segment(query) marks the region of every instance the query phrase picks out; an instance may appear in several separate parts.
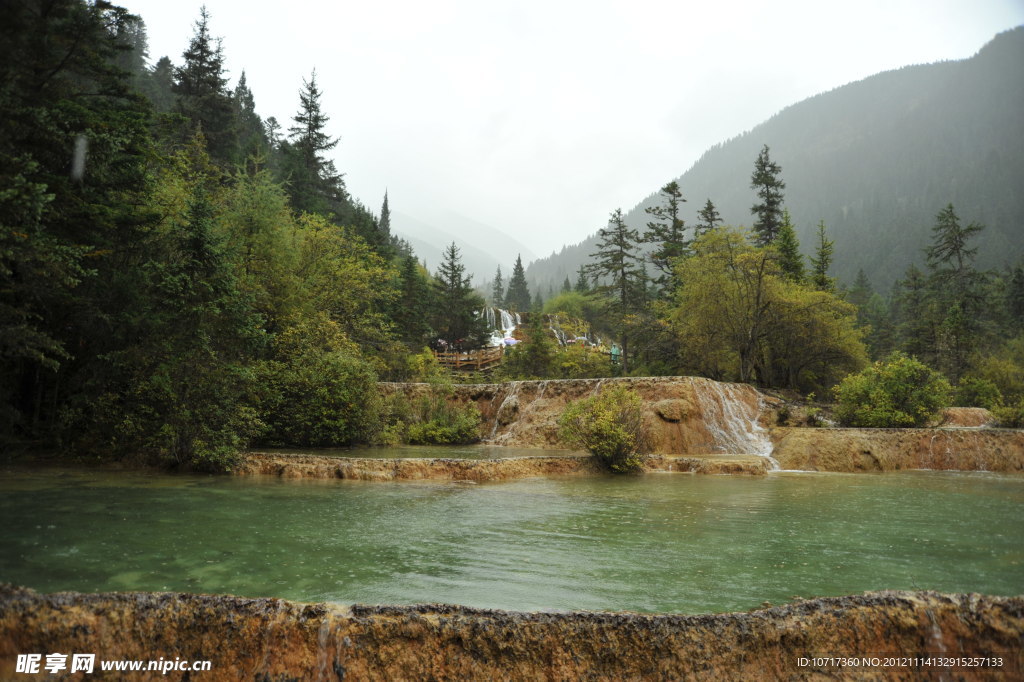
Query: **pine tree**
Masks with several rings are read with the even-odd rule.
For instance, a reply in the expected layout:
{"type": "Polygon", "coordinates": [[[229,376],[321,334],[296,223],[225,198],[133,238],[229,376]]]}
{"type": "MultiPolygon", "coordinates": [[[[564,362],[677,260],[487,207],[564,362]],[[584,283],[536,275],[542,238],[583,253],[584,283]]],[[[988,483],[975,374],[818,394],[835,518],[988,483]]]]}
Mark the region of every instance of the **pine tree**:
{"type": "Polygon", "coordinates": [[[751,178],[751,188],[756,189],[761,202],[752,206],[751,211],[757,218],[754,224],[754,229],[757,235],[756,242],[758,246],[766,246],[774,242],[782,223],[782,211],[784,182],[780,180],[781,166],[770,159],[768,146],[765,144],[755,163],[755,168],[751,178]]]}
{"type": "Polygon", "coordinates": [[[492,292],[491,296],[492,300],[492,305],[495,307],[501,308],[505,307],[505,296],[504,283],[500,267],[498,265],[492,287],[492,292]]]}
{"type": "Polygon", "coordinates": [[[984,284],[988,283],[986,276],[974,270],[973,261],[978,248],[967,246],[969,240],[984,228],[975,222],[963,227],[951,203],[937,215],[937,222],[933,230],[933,245],[926,250],[932,291],[941,308],[943,318],[941,326],[940,366],[956,383],[967,369],[969,356],[976,349],[980,336],[984,284]]]}
{"type": "Polygon", "coordinates": [[[561,293],[570,293],[572,290],[572,284],[567,274],[561,287],[561,293]]]}
{"type": "Polygon", "coordinates": [[[898,282],[897,291],[893,298],[894,306],[894,315],[897,342],[901,350],[927,364],[934,366],[937,354],[938,340],[938,333],[927,276],[912,263],[905,272],[904,279],[898,282]]]}
{"type": "Polygon", "coordinates": [[[525,275],[525,270],[522,264],[521,256],[517,255],[505,297],[505,306],[510,310],[522,312],[530,311],[532,300],[526,280],[525,275]]]}
{"type": "Polygon", "coordinates": [[[479,314],[484,306],[483,300],[475,293],[471,284],[471,277],[466,274],[458,248],[453,241],[445,250],[442,262],[435,276],[434,283],[436,295],[436,305],[433,327],[443,339],[450,343],[459,345],[467,349],[477,348],[483,345],[490,332],[484,316],[479,314]]]}
{"type": "Polygon", "coordinates": [[[704,207],[698,212],[698,216],[702,222],[698,223],[695,227],[695,238],[715,228],[717,222],[720,224],[724,222],[720,214],[709,197],[704,207]]]}
{"type": "Polygon", "coordinates": [[[585,265],[581,265],[577,272],[577,278],[574,287],[574,291],[585,294],[590,291],[590,286],[585,265]]]}
{"type": "Polygon", "coordinates": [[[293,118],[295,125],[290,128],[289,143],[286,149],[287,169],[290,173],[291,191],[293,205],[297,210],[334,216],[341,212],[347,200],[347,195],[342,174],[338,173],[333,161],[326,158],[325,154],[337,146],[339,140],[328,135],[326,128],[329,118],[321,109],[320,99],[322,94],[316,83],[316,73],[314,69],[309,80],[303,80],[303,89],[299,92],[300,108],[293,118]]]}
{"type": "Polygon", "coordinates": [[[805,268],[802,255],[799,249],[799,242],[792,224],[788,209],[783,211],[783,218],[777,238],[774,244],[779,256],[779,266],[785,276],[794,283],[803,283],[805,276],[805,268]]]}
{"type": "Polygon", "coordinates": [[[235,165],[245,165],[250,172],[255,172],[262,164],[266,163],[270,149],[269,142],[263,122],[256,111],[253,93],[248,86],[245,72],[243,71],[235,88],[232,99],[235,109],[235,117],[237,129],[237,147],[234,155],[235,165]]]}
{"type": "Polygon", "coordinates": [[[194,34],[183,56],[184,64],[175,70],[175,80],[173,91],[177,98],[177,111],[187,119],[191,125],[185,136],[190,138],[197,129],[201,131],[206,141],[209,153],[214,162],[222,166],[227,166],[234,160],[236,143],[234,109],[227,87],[227,80],[224,71],[221,39],[212,39],[209,29],[209,14],[204,5],[200,12],[200,17],[194,24],[194,34]]]}
{"type": "Polygon", "coordinates": [[[621,209],[616,209],[611,215],[608,227],[599,231],[598,250],[590,256],[596,261],[587,266],[587,271],[597,280],[603,278],[606,283],[596,287],[596,291],[605,297],[607,312],[620,333],[622,344],[622,358],[623,372],[628,373],[628,350],[629,340],[626,331],[626,316],[642,307],[646,283],[643,278],[642,259],[638,253],[640,240],[638,232],[626,226],[621,209]]]}
{"type": "Polygon", "coordinates": [[[1005,299],[1005,306],[1010,322],[1010,335],[1014,334],[1024,329],[1024,265],[1019,264],[1013,268],[1006,284],[1005,299]]]}
{"type": "Polygon", "coordinates": [[[162,113],[167,113],[173,111],[175,105],[174,84],[175,67],[167,56],[162,56],[154,65],[148,78],[143,81],[142,91],[150,101],[156,111],[162,113]]]}
{"type": "Polygon", "coordinates": [[[399,293],[394,305],[391,317],[394,322],[400,339],[417,350],[426,343],[431,334],[429,320],[432,306],[431,291],[416,259],[413,255],[407,255],[402,261],[399,273],[399,293]]]}
{"type": "Polygon", "coordinates": [[[391,230],[391,215],[389,207],[388,193],[386,190],[378,223],[378,230],[384,243],[389,244],[393,241],[391,230]]]}
{"type": "Polygon", "coordinates": [[[678,285],[675,273],[675,265],[677,260],[686,254],[689,244],[684,235],[685,231],[684,221],[679,217],[680,203],[685,202],[677,181],[672,181],[664,186],[660,191],[663,196],[664,205],[645,208],[645,212],[656,219],[647,223],[647,230],[643,236],[643,241],[654,245],[650,255],[651,262],[661,273],[654,281],[666,296],[671,294],[678,285]]]}
{"type": "Polygon", "coordinates": [[[816,248],[816,255],[810,259],[812,264],[811,283],[815,288],[821,291],[834,292],[835,288],[835,279],[827,275],[832,262],[834,249],[833,241],[826,239],[825,232],[826,228],[823,220],[818,223],[818,242],[816,248]]]}

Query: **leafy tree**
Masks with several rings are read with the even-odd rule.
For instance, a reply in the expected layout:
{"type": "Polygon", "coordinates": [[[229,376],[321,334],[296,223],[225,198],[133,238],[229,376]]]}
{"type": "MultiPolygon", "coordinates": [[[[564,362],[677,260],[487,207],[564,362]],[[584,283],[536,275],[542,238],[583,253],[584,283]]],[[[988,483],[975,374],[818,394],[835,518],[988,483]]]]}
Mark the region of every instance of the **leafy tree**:
{"type": "Polygon", "coordinates": [[[894,353],[884,362],[880,361],[860,372],[846,377],[834,390],[837,403],[835,413],[840,423],[847,426],[868,427],[902,427],[923,426],[936,416],[939,411],[950,404],[951,388],[943,376],[917,360],[900,353],[894,353]]]}
{"type": "Polygon", "coordinates": [[[376,424],[380,408],[376,374],[368,363],[361,358],[357,348],[346,338],[339,325],[323,312],[307,318],[301,318],[276,337],[274,344],[274,359],[263,366],[260,379],[266,395],[261,404],[261,415],[268,428],[263,440],[276,445],[338,446],[367,441],[376,424]]]}
{"type": "Polygon", "coordinates": [[[605,302],[605,308],[614,328],[618,331],[622,342],[622,357],[623,373],[628,372],[629,366],[628,348],[629,340],[626,330],[627,316],[637,310],[645,295],[645,283],[642,276],[641,257],[638,252],[639,238],[638,232],[627,227],[620,208],[611,213],[608,227],[599,231],[598,250],[590,256],[595,261],[587,266],[587,271],[597,280],[603,278],[605,283],[596,287],[595,291],[605,302]]]}
{"type": "Polygon", "coordinates": [[[305,293],[306,299],[303,304],[308,314],[317,311],[326,311],[349,339],[366,351],[381,350],[391,343],[391,332],[386,312],[392,309],[394,299],[397,294],[393,285],[396,272],[351,229],[330,224],[322,215],[303,214],[298,222],[302,243],[297,273],[299,289],[305,293]]]}
{"type": "Polygon", "coordinates": [[[680,265],[684,282],[669,313],[677,335],[682,369],[716,379],[735,380],[810,390],[821,387],[845,372],[858,369],[867,359],[855,319],[855,308],[826,292],[814,291],[783,277],[773,249],[752,247],[741,233],[720,228],[703,235],[694,242],[694,255],[680,265]]]}
{"type": "Polygon", "coordinates": [[[784,210],[782,223],[774,244],[779,256],[779,265],[784,275],[795,283],[802,283],[805,278],[805,268],[802,255],[799,249],[799,243],[788,210],[784,210]]]}
{"type": "Polygon", "coordinates": [[[651,451],[651,438],[643,414],[643,402],[637,393],[621,384],[602,390],[598,395],[569,403],[559,420],[560,438],[569,444],[587,449],[608,469],[616,473],[631,473],[641,469],[644,455],[651,451]]]}
{"type": "Polygon", "coordinates": [[[817,234],[818,239],[815,251],[815,256],[810,259],[812,265],[810,279],[814,287],[821,291],[835,292],[835,279],[829,276],[828,272],[832,263],[834,251],[834,241],[826,239],[825,232],[826,228],[823,219],[818,223],[817,234]]]}
{"type": "Polygon", "coordinates": [[[317,85],[315,69],[308,81],[303,79],[303,87],[299,94],[300,108],[293,118],[295,123],[289,130],[289,144],[283,149],[289,174],[292,203],[296,210],[329,216],[341,213],[348,198],[342,175],[338,173],[333,161],[324,155],[337,146],[339,140],[327,134],[326,127],[330,119],[322,110],[320,100],[323,94],[317,85]]]}
{"type": "Polygon", "coordinates": [[[647,223],[647,230],[643,236],[643,241],[654,245],[650,255],[651,262],[661,273],[654,281],[662,290],[670,294],[677,286],[675,262],[686,254],[689,242],[685,238],[685,223],[679,216],[681,203],[686,201],[682,196],[681,191],[676,181],[671,181],[660,189],[664,205],[658,205],[645,208],[645,212],[654,219],[647,223]]]}
{"type": "Polygon", "coordinates": [[[531,309],[532,300],[525,277],[525,270],[522,264],[521,256],[517,255],[517,257],[504,299],[505,307],[514,311],[525,312],[531,309]]]}
{"type": "Polygon", "coordinates": [[[453,241],[445,250],[442,261],[434,280],[437,308],[435,312],[433,327],[441,337],[450,343],[459,343],[469,349],[481,347],[490,334],[485,318],[478,312],[485,306],[482,298],[475,293],[471,284],[471,277],[465,274],[458,248],[453,241]]]}
{"type": "Polygon", "coordinates": [[[204,5],[200,11],[200,16],[194,25],[194,34],[183,55],[184,63],[175,70],[175,79],[173,91],[177,99],[177,111],[191,123],[186,135],[190,138],[196,130],[201,131],[206,140],[211,159],[224,167],[236,159],[236,137],[234,111],[224,72],[221,40],[212,38],[209,29],[209,14],[204,5]]]}
{"type": "Polygon", "coordinates": [[[698,213],[700,221],[695,227],[695,237],[699,237],[709,231],[715,229],[716,225],[724,222],[724,221],[709,197],[705,205],[698,213]]]}
{"type": "Polygon", "coordinates": [[[778,177],[781,173],[781,166],[770,159],[768,146],[764,145],[755,163],[754,171],[751,177],[751,188],[756,189],[761,202],[752,206],[751,213],[757,216],[753,227],[757,236],[756,243],[760,246],[765,246],[774,242],[782,225],[782,211],[784,182],[778,177]]]}

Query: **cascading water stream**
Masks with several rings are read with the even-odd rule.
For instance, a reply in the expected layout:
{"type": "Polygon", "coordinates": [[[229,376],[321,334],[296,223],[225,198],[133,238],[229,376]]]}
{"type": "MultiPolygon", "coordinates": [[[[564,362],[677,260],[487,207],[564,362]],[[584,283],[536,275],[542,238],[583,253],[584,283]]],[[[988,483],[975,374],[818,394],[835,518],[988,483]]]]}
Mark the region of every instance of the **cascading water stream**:
{"type": "Polygon", "coordinates": [[[723,383],[705,379],[691,378],[691,384],[706,426],[713,436],[715,446],[725,452],[740,454],[753,454],[768,458],[773,470],[781,470],[779,464],[772,456],[773,446],[767,432],[758,421],[762,406],[762,399],[758,393],[756,408],[750,405],[749,396],[740,395],[751,389],[742,385],[723,383]]]}

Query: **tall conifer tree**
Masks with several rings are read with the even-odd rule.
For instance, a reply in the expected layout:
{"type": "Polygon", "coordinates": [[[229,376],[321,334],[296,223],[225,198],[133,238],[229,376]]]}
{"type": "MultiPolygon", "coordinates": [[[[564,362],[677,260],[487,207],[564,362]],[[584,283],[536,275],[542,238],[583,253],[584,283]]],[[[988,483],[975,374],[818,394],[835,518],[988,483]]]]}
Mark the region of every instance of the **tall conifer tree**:
{"type": "Polygon", "coordinates": [[[816,255],[810,259],[812,264],[811,275],[811,282],[814,287],[821,291],[833,292],[835,288],[835,279],[829,276],[828,272],[832,262],[834,249],[834,243],[826,238],[825,233],[826,228],[823,220],[818,223],[817,232],[818,240],[815,250],[816,255]]]}
{"type": "Polygon", "coordinates": [[[704,207],[697,213],[700,221],[695,227],[695,236],[699,236],[715,228],[717,223],[720,224],[724,222],[720,214],[712,202],[710,198],[708,198],[704,207]]]}
{"type": "Polygon", "coordinates": [[[643,241],[654,245],[650,255],[651,261],[660,273],[654,281],[667,296],[678,286],[674,267],[677,260],[686,254],[689,244],[685,237],[685,223],[680,217],[680,204],[686,201],[676,181],[671,181],[660,190],[663,200],[663,205],[644,208],[645,212],[656,219],[647,223],[647,230],[643,237],[643,241]]]}
{"type": "Polygon", "coordinates": [[[638,232],[626,225],[621,209],[616,209],[611,215],[608,226],[599,231],[598,250],[590,256],[595,261],[586,267],[588,272],[604,283],[596,287],[596,291],[605,297],[606,309],[618,329],[622,343],[622,360],[623,372],[627,374],[629,367],[628,349],[629,342],[626,326],[626,316],[642,308],[646,283],[643,278],[642,259],[638,252],[640,239],[638,232]]]}
{"type": "Polygon", "coordinates": [[[209,14],[204,5],[200,11],[200,18],[194,23],[194,34],[183,55],[184,61],[181,67],[176,69],[173,91],[177,98],[177,109],[191,124],[185,138],[191,138],[197,128],[204,136],[211,159],[222,167],[230,164],[235,160],[236,135],[234,109],[227,87],[227,79],[224,72],[222,47],[221,40],[212,38],[209,28],[209,14]]]}
{"type": "Polygon", "coordinates": [[[757,235],[756,242],[760,247],[774,243],[782,223],[783,190],[786,184],[778,177],[781,173],[781,166],[770,159],[768,145],[764,145],[755,163],[755,168],[751,178],[751,188],[756,189],[761,201],[751,207],[751,211],[756,217],[754,228],[757,235]]]}
{"type": "Polygon", "coordinates": [[[321,109],[322,92],[317,85],[315,69],[308,80],[303,79],[303,87],[299,94],[300,107],[294,118],[295,125],[290,128],[289,144],[286,153],[288,160],[287,168],[290,173],[292,202],[297,210],[328,215],[339,215],[348,197],[342,175],[338,172],[333,161],[326,157],[326,153],[335,148],[339,140],[330,136],[326,128],[330,119],[321,109]]]}
{"type": "Polygon", "coordinates": [[[505,304],[508,309],[521,312],[525,312],[530,310],[532,304],[532,300],[526,280],[525,275],[525,270],[522,264],[521,255],[517,255],[505,297],[505,304]]]}

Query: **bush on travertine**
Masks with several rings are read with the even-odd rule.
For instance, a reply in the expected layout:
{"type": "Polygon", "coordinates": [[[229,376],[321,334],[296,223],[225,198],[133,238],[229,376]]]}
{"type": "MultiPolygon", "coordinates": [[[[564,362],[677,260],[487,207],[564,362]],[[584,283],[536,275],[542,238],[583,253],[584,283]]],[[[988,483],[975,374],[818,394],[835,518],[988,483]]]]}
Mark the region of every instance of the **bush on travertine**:
{"type": "Polygon", "coordinates": [[[858,373],[849,375],[833,389],[837,403],[835,415],[842,426],[883,428],[888,427],[919,427],[925,425],[950,403],[951,387],[943,376],[912,357],[898,352],[858,373]]]}
{"type": "Polygon", "coordinates": [[[641,399],[637,393],[623,386],[614,386],[595,396],[570,403],[559,419],[560,438],[571,445],[585,448],[594,455],[610,470],[617,473],[628,473],[640,470],[644,455],[650,451],[650,435],[643,418],[643,407],[641,399]]]}

